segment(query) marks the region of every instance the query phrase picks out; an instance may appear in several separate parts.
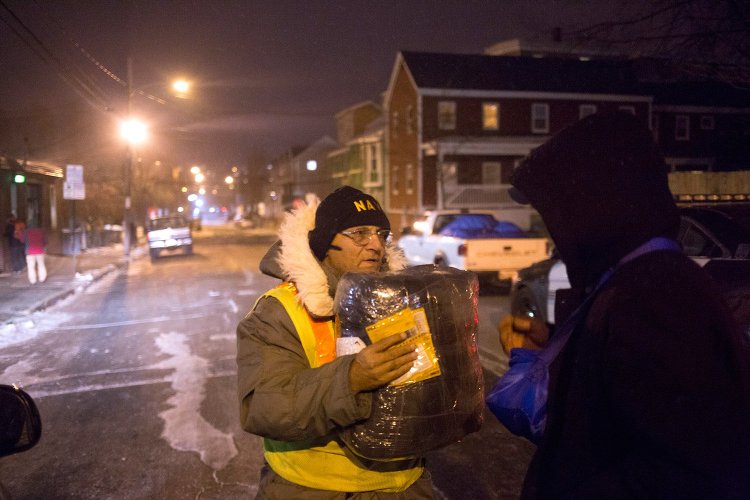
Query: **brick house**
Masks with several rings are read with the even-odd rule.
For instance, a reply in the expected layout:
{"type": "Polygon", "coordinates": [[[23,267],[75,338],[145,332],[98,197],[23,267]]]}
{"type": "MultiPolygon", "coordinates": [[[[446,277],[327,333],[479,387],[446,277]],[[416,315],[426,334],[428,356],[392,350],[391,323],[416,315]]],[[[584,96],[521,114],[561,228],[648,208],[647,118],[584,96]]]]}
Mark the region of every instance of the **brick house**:
{"type": "Polygon", "coordinates": [[[552,58],[408,52],[400,52],[396,58],[385,97],[387,166],[387,207],[394,229],[410,225],[416,215],[430,208],[482,208],[502,212],[504,217],[519,222],[513,211],[522,210],[508,195],[510,174],[521,159],[553,134],[572,122],[595,111],[622,110],[636,114],[649,124],[653,98],[643,92],[630,64],[623,60],[582,60],[575,58],[552,58]]]}
{"type": "Polygon", "coordinates": [[[653,84],[646,82],[645,87],[654,98],[652,122],[652,129],[668,164],[673,172],[690,171],[718,172],[740,170],[750,170],[750,91],[719,82],[701,81],[677,81],[653,84]]]}

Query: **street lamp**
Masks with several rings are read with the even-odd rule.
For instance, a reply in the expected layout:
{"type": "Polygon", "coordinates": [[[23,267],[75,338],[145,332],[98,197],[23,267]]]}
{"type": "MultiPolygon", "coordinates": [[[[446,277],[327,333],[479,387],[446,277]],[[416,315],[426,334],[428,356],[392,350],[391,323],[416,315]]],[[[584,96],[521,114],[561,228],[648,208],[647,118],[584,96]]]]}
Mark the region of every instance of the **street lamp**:
{"type": "Polygon", "coordinates": [[[147,125],[139,119],[131,118],[120,123],[120,132],[121,136],[129,145],[134,146],[141,144],[147,139],[148,131],[147,125]]]}
{"type": "Polygon", "coordinates": [[[175,93],[176,97],[184,99],[189,98],[190,94],[191,86],[191,82],[183,79],[177,79],[172,84],[172,88],[175,93]]]}
{"type": "Polygon", "coordinates": [[[126,142],[128,146],[127,151],[127,160],[125,176],[125,199],[123,229],[123,243],[125,256],[129,256],[131,244],[133,240],[132,215],[131,211],[132,205],[131,197],[132,183],[132,166],[135,146],[143,143],[147,138],[147,127],[144,122],[134,118],[129,118],[120,123],[120,135],[126,142]]]}
{"type": "MultiPolygon", "coordinates": [[[[149,96],[143,92],[144,88],[155,86],[163,86],[161,82],[135,88],[132,85],[132,57],[127,57],[127,80],[126,84],[127,98],[127,119],[120,126],[121,137],[125,140],[128,146],[124,177],[125,177],[125,199],[123,229],[123,237],[124,255],[129,257],[131,244],[134,238],[134,230],[131,197],[134,147],[147,139],[147,129],[146,124],[132,117],[132,106],[133,96],[137,93],[153,99],[153,96],[149,96]]],[[[171,86],[177,97],[184,98],[189,97],[191,83],[183,79],[172,82],[171,86]]],[[[163,100],[155,99],[163,105],[163,100]]]]}

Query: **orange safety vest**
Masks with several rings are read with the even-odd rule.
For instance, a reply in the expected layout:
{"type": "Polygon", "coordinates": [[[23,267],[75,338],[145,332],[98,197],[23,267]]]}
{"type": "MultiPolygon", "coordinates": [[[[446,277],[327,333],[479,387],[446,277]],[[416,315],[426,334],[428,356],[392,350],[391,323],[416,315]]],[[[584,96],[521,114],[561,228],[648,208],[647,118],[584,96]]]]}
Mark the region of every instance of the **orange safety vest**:
{"type": "MultiPolygon", "coordinates": [[[[321,439],[292,442],[264,439],[264,456],[270,467],[278,474],[287,480],[306,487],[334,491],[350,492],[369,491],[398,492],[403,491],[413,484],[423,473],[423,467],[419,466],[394,471],[393,461],[373,463],[371,467],[366,468],[353,462],[333,435],[321,439]]],[[[336,356],[333,321],[315,319],[297,300],[297,290],[293,283],[285,282],[268,292],[262,297],[273,297],[281,303],[292,321],[302,344],[311,367],[316,368],[334,360],[336,356]]]]}

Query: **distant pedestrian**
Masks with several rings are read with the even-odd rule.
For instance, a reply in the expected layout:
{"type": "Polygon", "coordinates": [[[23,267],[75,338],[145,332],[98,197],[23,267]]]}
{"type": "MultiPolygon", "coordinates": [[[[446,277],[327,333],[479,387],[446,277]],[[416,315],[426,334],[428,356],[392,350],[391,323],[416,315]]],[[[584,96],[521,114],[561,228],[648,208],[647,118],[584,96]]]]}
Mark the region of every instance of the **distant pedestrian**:
{"type": "Polygon", "coordinates": [[[31,284],[35,284],[37,280],[41,283],[45,282],[47,277],[47,272],[45,264],[46,239],[46,235],[43,229],[38,227],[32,222],[29,228],[25,230],[24,239],[26,255],[26,260],[28,268],[28,279],[31,284]]]}
{"type": "Polygon", "coordinates": [[[3,234],[4,241],[2,246],[3,256],[3,272],[7,269],[13,270],[11,250],[11,240],[13,237],[15,217],[14,213],[10,213],[7,218],[3,234]]]}
{"type": "Polygon", "coordinates": [[[11,213],[7,220],[4,234],[8,243],[11,259],[11,268],[13,272],[20,273],[25,266],[23,232],[25,228],[24,222],[16,217],[14,213],[11,213]]]}

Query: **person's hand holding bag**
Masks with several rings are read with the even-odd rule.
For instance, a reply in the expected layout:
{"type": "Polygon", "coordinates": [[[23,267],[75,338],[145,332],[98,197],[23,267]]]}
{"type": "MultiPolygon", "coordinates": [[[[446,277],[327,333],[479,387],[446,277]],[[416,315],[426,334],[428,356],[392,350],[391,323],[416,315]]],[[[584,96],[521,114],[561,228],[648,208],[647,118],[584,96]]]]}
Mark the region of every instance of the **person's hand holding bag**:
{"type": "Polygon", "coordinates": [[[540,349],[545,346],[549,338],[549,328],[547,324],[541,320],[536,318],[523,317],[507,314],[500,322],[498,327],[501,346],[506,354],[509,355],[511,349],[515,348],[540,349]]]}

